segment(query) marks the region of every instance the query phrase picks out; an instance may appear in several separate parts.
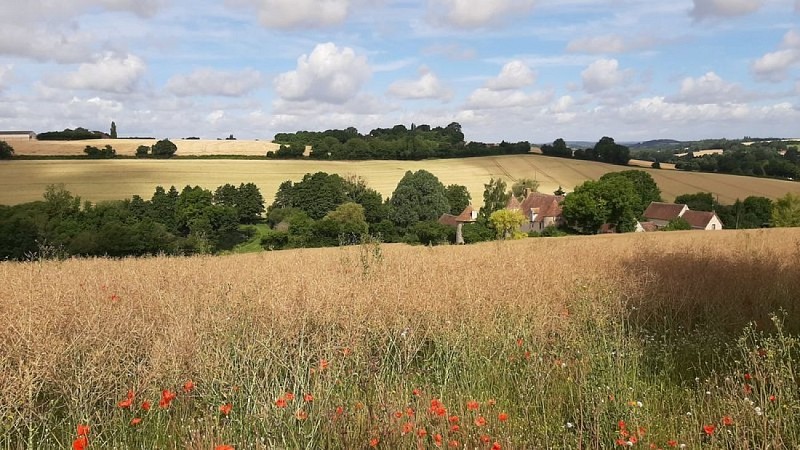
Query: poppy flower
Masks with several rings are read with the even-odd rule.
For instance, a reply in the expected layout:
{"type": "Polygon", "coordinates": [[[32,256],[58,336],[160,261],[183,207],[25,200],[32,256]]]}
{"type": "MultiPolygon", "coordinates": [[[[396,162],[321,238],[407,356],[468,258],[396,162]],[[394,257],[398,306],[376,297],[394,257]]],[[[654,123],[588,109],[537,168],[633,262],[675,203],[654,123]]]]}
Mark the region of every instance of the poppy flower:
{"type": "Polygon", "coordinates": [[[77,427],[77,435],[80,436],[88,437],[89,431],[90,433],[90,428],[88,425],[78,424],[77,427]]]}
{"type": "Polygon", "coordinates": [[[133,403],[135,395],[133,391],[129,390],[126,395],[126,398],[122,400],[117,404],[119,408],[121,408],[126,409],[131,407],[133,403]]]}
{"type": "Polygon", "coordinates": [[[451,440],[448,445],[449,445],[450,448],[458,448],[460,447],[460,443],[456,440],[451,440]]]}
{"type": "Polygon", "coordinates": [[[619,438],[615,440],[616,445],[621,446],[625,446],[627,445],[627,441],[625,439],[619,438]]]}
{"type": "Polygon", "coordinates": [[[163,390],[162,393],[161,398],[159,402],[159,407],[163,409],[169,408],[172,401],[176,398],[176,394],[169,390],[163,390]]]}
{"type": "Polygon", "coordinates": [[[72,446],[73,450],[85,450],[88,446],[88,440],[86,436],[79,436],[78,438],[73,441],[72,446]]]}
{"type": "Polygon", "coordinates": [[[215,450],[235,450],[233,446],[231,445],[219,445],[215,447],[215,450]]]}
{"type": "Polygon", "coordinates": [[[232,405],[231,403],[227,403],[222,405],[219,407],[219,410],[223,415],[228,416],[232,410],[232,405]]]}
{"type": "Polygon", "coordinates": [[[403,412],[401,411],[397,411],[393,414],[395,418],[399,419],[403,417],[403,412]]]}
{"type": "Polygon", "coordinates": [[[715,425],[711,424],[707,425],[704,425],[703,427],[703,431],[704,431],[706,435],[712,435],[716,429],[715,425]]]}
{"type": "Polygon", "coordinates": [[[467,409],[470,410],[474,411],[479,409],[479,402],[473,400],[468,402],[467,403],[467,409]]]}
{"type": "Polygon", "coordinates": [[[312,394],[308,393],[303,396],[305,402],[310,402],[314,401],[314,397],[312,394]]]}
{"type": "Polygon", "coordinates": [[[486,419],[482,416],[478,416],[475,420],[475,425],[480,427],[486,425],[486,419]]]}
{"type": "MultiPolygon", "coordinates": [[[[339,416],[343,415],[344,413],[344,409],[342,406],[338,406],[335,411],[336,415],[339,416]]],[[[284,405],[285,407],[285,404],[284,405]]]]}
{"type": "Polygon", "coordinates": [[[135,417],[131,419],[130,424],[131,426],[135,426],[139,425],[142,421],[142,419],[138,417],[135,417]]]}
{"type": "Polygon", "coordinates": [[[457,416],[452,416],[448,418],[449,422],[453,424],[457,424],[459,421],[459,417],[457,416]]]}
{"type": "Polygon", "coordinates": [[[486,435],[482,435],[480,438],[481,442],[484,443],[489,443],[491,439],[490,440],[490,436],[486,435]]]}
{"type": "Polygon", "coordinates": [[[319,365],[319,370],[322,371],[328,368],[329,366],[329,362],[325,359],[321,359],[319,365]]]}
{"type": "Polygon", "coordinates": [[[625,430],[627,425],[626,424],[624,420],[620,420],[618,423],[618,428],[621,430],[625,430]]]}
{"type": "Polygon", "coordinates": [[[455,424],[450,427],[450,432],[452,433],[456,433],[460,431],[460,426],[455,424]]]}
{"type": "Polygon", "coordinates": [[[751,394],[752,392],[752,387],[748,384],[745,383],[743,386],[743,390],[745,394],[751,394]]]}
{"type": "Polygon", "coordinates": [[[442,445],[442,441],[443,441],[441,434],[437,434],[433,436],[435,445],[440,446],[442,445]]]}
{"type": "Polygon", "coordinates": [[[289,392],[288,392],[286,393],[285,393],[284,397],[287,401],[291,401],[295,399],[295,395],[293,393],[289,392]]]}
{"type": "Polygon", "coordinates": [[[504,422],[508,420],[508,414],[504,412],[501,412],[498,417],[499,421],[504,422]]]}
{"type": "Polygon", "coordinates": [[[422,428],[417,431],[417,434],[419,438],[423,438],[428,434],[426,429],[422,428]]]}
{"type": "Polygon", "coordinates": [[[374,447],[373,448],[377,447],[380,441],[379,438],[375,437],[376,438],[372,438],[369,443],[370,447],[374,447]]]}
{"type": "Polygon", "coordinates": [[[771,402],[775,402],[776,400],[776,396],[774,395],[770,395],[769,397],[769,401],[771,402]]]}
{"type": "Polygon", "coordinates": [[[725,426],[730,426],[734,424],[733,419],[729,416],[724,416],[722,419],[722,424],[725,426]]]}
{"type": "Polygon", "coordinates": [[[502,450],[502,448],[501,446],[498,442],[494,442],[493,447],[492,445],[491,450],[502,450]]]}
{"type": "Polygon", "coordinates": [[[745,381],[749,381],[753,378],[752,377],[749,373],[745,373],[744,376],[745,381]]]}
{"type": "Polygon", "coordinates": [[[308,418],[308,413],[304,410],[301,409],[296,412],[295,417],[299,420],[304,420],[308,418]]]}
{"type": "Polygon", "coordinates": [[[420,389],[416,388],[412,390],[412,393],[413,395],[418,397],[421,396],[422,392],[420,389]]]}
{"type": "Polygon", "coordinates": [[[406,409],[406,415],[409,417],[413,417],[415,414],[414,410],[410,407],[406,409]]]}
{"type": "Polygon", "coordinates": [[[141,409],[145,411],[149,411],[151,408],[151,403],[148,401],[144,401],[141,405],[141,409]]]}
{"type": "Polygon", "coordinates": [[[402,430],[402,435],[408,434],[408,433],[412,432],[414,427],[413,423],[409,422],[407,422],[403,425],[402,430]]]}
{"type": "Polygon", "coordinates": [[[183,385],[183,391],[186,393],[190,393],[195,387],[195,385],[192,380],[187,380],[183,385]]]}
{"type": "Polygon", "coordinates": [[[678,442],[675,440],[670,440],[666,442],[669,447],[676,447],[678,446],[678,442]]]}
{"type": "Polygon", "coordinates": [[[285,408],[287,405],[287,403],[285,399],[284,398],[280,398],[275,401],[275,406],[279,408],[285,408]]]}

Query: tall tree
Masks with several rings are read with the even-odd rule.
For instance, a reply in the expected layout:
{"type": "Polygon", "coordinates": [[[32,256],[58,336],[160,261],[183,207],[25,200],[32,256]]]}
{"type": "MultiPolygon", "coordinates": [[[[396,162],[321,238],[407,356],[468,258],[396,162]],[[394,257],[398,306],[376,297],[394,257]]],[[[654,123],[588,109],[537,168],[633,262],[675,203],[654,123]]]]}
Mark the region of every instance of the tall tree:
{"type": "Polygon", "coordinates": [[[497,179],[491,178],[488,184],[483,185],[485,188],[483,196],[484,202],[483,206],[480,211],[480,217],[483,222],[487,224],[492,213],[505,208],[512,194],[507,189],[507,185],[505,181],[499,178],[497,179]]]}
{"type": "Polygon", "coordinates": [[[615,177],[610,179],[595,181],[586,181],[583,185],[576,187],[575,191],[567,195],[562,205],[563,215],[569,225],[586,234],[596,234],[602,225],[609,224],[618,232],[629,232],[634,230],[637,218],[636,209],[641,201],[632,182],[624,177],[615,177]]]}
{"type": "Polygon", "coordinates": [[[0,159],[11,159],[14,155],[14,150],[12,146],[5,141],[0,141],[0,159]]]}
{"type": "Polygon", "coordinates": [[[158,158],[170,158],[175,154],[177,150],[177,146],[168,139],[163,139],[154,144],[151,149],[151,153],[153,157],[158,158]]]}
{"type": "Polygon", "coordinates": [[[117,139],[117,127],[114,121],[111,122],[110,133],[110,137],[113,139],[117,139]]]}
{"type": "Polygon", "coordinates": [[[772,212],[772,225],[776,227],[800,227],[800,195],[788,193],[783,197],[779,198],[774,204],[772,212]]]}
{"type": "Polygon", "coordinates": [[[458,215],[465,210],[465,208],[471,203],[471,196],[467,188],[462,185],[453,184],[446,187],[446,193],[450,207],[449,213],[453,215],[458,215]]]}
{"type": "Polygon", "coordinates": [[[636,208],[636,212],[637,216],[641,216],[651,202],[662,202],[661,192],[657,184],[650,174],[642,170],[626,170],[619,172],[610,172],[603,175],[599,180],[608,180],[617,177],[625,178],[632,182],[636,191],[640,198],[639,204],[636,208]]]}
{"type": "Polygon", "coordinates": [[[394,223],[401,227],[408,227],[417,222],[424,221],[436,220],[443,214],[450,210],[446,189],[436,176],[424,170],[414,172],[408,171],[400,181],[392,195],[390,202],[392,209],[391,218],[394,223]]]}
{"type": "Polygon", "coordinates": [[[489,220],[495,230],[497,239],[518,239],[525,235],[518,231],[520,227],[525,220],[525,216],[519,211],[515,210],[502,209],[491,213],[489,220]]]}

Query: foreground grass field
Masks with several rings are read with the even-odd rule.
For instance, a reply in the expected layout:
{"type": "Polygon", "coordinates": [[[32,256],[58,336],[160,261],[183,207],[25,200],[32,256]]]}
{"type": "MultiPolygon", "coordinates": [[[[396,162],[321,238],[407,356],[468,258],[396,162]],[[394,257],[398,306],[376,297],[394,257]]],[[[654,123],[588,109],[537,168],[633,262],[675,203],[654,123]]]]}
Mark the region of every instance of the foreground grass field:
{"type": "MultiPolygon", "coordinates": [[[[123,199],[137,194],[149,199],[156,185],[169,186],[199,185],[212,190],[226,183],[256,182],[269,205],[280,183],[286,180],[299,181],[304,174],[320,171],[345,175],[352,174],[364,177],[371,186],[386,197],[390,196],[406,171],[424,169],[433,173],[445,184],[460,184],[468,187],[474,203],[481,204],[485,182],[494,177],[511,181],[521,178],[534,178],[541,182],[540,192],[554,192],[560,185],[567,191],[589,179],[596,179],[608,172],[629,169],[621,166],[532,155],[417,161],[294,161],[228,160],[45,160],[0,162],[0,204],[16,204],[40,199],[47,184],[64,183],[68,190],[84,199],[94,201],[123,199]]],[[[648,169],[641,169],[648,171],[659,185],[666,200],[671,201],[678,195],[703,191],[715,193],[723,204],[753,195],[778,198],[789,192],[800,193],[800,183],[769,179],[648,169]]]]}
{"type": "Polygon", "coordinates": [[[800,230],[777,229],[740,232],[686,232],[528,240],[457,247],[366,246],[214,257],[0,263],[0,311],[5,319],[0,335],[0,448],[67,448],[84,434],[89,448],[207,449],[226,444],[239,449],[286,448],[466,448],[470,449],[609,448],[617,445],[647,448],[798,448],[800,444],[800,401],[799,388],[800,278],[800,230]]]}

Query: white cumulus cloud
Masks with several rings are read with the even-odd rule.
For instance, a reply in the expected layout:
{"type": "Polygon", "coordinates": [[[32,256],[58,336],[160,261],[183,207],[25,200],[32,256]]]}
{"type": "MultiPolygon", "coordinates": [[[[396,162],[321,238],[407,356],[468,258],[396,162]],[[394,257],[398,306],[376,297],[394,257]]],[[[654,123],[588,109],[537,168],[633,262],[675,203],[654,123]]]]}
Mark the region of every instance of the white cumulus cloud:
{"type": "Polygon", "coordinates": [[[347,47],[339,48],[331,42],[317,45],[310,55],[302,55],[297,59],[297,69],[279,75],[274,81],[274,87],[280,97],[285,100],[298,101],[312,100],[340,104],[355,96],[364,84],[371,76],[372,70],[366,57],[358,54],[351,48],[347,47]]]}
{"type": "Polygon", "coordinates": [[[500,0],[486,1],[464,0],[428,0],[429,8],[433,15],[434,21],[461,28],[477,28],[496,23],[514,15],[528,13],[534,5],[535,0],[500,0]]]}
{"type": "Polygon", "coordinates": [[[517,60],[506,63],[498,76],[489,80],[485,86],[492,90],[503,90],[518,89],[533,84],[537,78],[535,74],[524,62],[517,60]]]}
{"type": "Polygon", "coordinates": [[[694,6],[690,14],[696,19],[701,20],[706,18],[721,17],[732,17],[750,14],[758,10],[764,4],[764,0],[693,0],[694,6]]]}
{"type": "Polygon", "coordinates": [[[122,56],[107,53],[97,58],[95,62],[81,64],[76,71],[53,80],[53,84],[63,87],[73,89],[90,90],[117,93],[132,93],[147,69],[145,62],[137,56],[129,54],[122,56]]]}
{"type": "Polygon", "coordinates": [[[589,65],[586,69],[581,72],[582,80],[584,89],[590,93],[595,93],[614,88],[624,81],[626,75],[624,71],[620,70],[619,63],[616,59],[599,59],[589,65]]]}
{"type": "Polygon", "coordinates": [[[245,95],[260,87],[263,81],[261,73],[252,69],[246,69],[236,72],[221,71],[207,68],[203,68],[186,75],[176,75],[167,82],[166,89],[176,95],[181,96],[203,95],[237,97],[245,95]]]}
{"type": "Polygon", "coordinates": [[[534,92],[529,94],[520,90],[508,90],[498,91],[486,88],[479,88],[472,93],[467,101],[467,108],[474,110],[489,109],[497,109],[526,107],[531,108],[537,106],[541,106],[547,103],[551,100],[552,96],[551,92],[534,92]]]}
{"type": "Polygon", "coordinates": [[[713,104],[734,103],[740,101],[743,95],[742,89],[739,85],[723,80],[720,76],[713,72],[709,72],[702,76],[697,78],[687,77],[681,83],[679,94],[674,100],[682,103],[691,104],[713,104]]]}
{"type": "Polygon", "coordinates": [[[391,84],[388,89],[388,94],[403,99],[434,99],[449,100],[453,94],[451,90],[447,88],[435,74],[424,67],[420,69],[420,77],[415,80],[400,80],[391,84]]]}
{"type": "Polygon", "coordinates": [[[781,45],[781,49],[764,55],[753,62],[751,68],[757,79],[769,81],[781,81],[786,79],[790,68],[796,65],[800,65],[800,32],[797,30],[790,30],[785,34],[781,45]]]}
{"type": "Polygon", "coordinates": [[[301,27],[313,27],[317,28],[338,25],[344,22],[355,7],[370,2],[367,0],[226,0],[226,3],[232,6],[243,6],[257,9],[259,20],[265,27],[283,29],[301,27]]]}

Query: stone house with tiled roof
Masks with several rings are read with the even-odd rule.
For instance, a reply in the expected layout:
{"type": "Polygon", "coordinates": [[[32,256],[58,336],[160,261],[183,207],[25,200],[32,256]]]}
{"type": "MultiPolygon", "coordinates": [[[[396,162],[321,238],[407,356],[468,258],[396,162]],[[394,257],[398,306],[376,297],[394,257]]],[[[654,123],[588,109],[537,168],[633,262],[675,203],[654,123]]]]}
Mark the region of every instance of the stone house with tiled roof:
{"type": "Polygon", "coordinates": [[[512,195],[507,204],[506,209],[520,211],[526,219],[521,226],[520,231],[525,232],[533,231],[540,232],[549,226],[562,226],[564,222],[561,205],[565,197],[535,192],[529,192],[521,201],[517,199],[512,195]]]}

